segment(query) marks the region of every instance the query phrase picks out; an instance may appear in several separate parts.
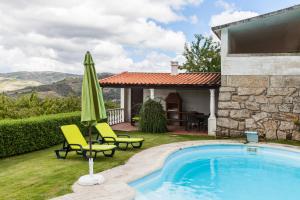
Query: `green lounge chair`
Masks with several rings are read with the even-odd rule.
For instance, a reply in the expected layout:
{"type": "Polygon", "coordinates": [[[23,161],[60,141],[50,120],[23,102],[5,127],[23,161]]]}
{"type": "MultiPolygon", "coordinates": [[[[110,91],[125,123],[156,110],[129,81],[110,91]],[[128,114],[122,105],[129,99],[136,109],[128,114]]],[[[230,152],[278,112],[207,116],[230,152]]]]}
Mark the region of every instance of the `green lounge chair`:
{"type": "MultiPolygon", "coordinates": [[[[89,145],[81,133],[79,128],[75,125],[65,125],[60,127],[65,138],[62,149],[56,150],[55,151],[56,155],[58,159],[65,159],[67,156],[68,152],[75,151],[79,155],[83,155],[83,157],[88,158],[87,153],[88,151],[89,153],[89,145]],[[60,152],[64,152],[65,154],[61,157],[60,152]]],[[[107,157],[111,157],[114,155],[116,147],[115,145],[103,144],[93,144],[92,147],[92,151],[94,154],[94,159],[96,158],[97,154],[97,153],[101,152],[107,157]],[[111,153],[106,153],[106,152],[110,152],[111,153]]]]}
{"type": "Polygon", "coordinates": [[[129,144],[131,144],[133,148],[140,148],[142,145],[144,141],[144,138],[132,138],[128,135],[124,134],[119,134],[117,135],[107,123],[103,122],[104,123],[99,123],[95,126],[99,134],[97,138],[97,140],[98,140],[102,143],[114,144],[120,149],[126,150],[127,149],[129,144]],[[120,145],[121,144],[126,144],[126,146],[125,148],[121,148],[120,145]],[[100,139],[99,140],[99,135],[102,138],[100,139]]]}

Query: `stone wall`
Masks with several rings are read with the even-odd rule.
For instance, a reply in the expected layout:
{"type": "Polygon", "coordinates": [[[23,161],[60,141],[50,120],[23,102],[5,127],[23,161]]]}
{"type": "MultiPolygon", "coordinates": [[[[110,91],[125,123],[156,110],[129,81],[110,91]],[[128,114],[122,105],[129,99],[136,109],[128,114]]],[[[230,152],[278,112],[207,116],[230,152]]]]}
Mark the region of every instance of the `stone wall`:
{"type": "Polygon", "coordinates": [[[270,139],[291,139],[300,140],[300,135],[297,131],[293,121],[299,118],[300,110],[300,97],[299,93],[300,87],[300,76],[276,76],[229,75],[225,76],[222,76],[222,86],[219,92],[218,114],[217,125],[217,135],[222,136],[240,136],[247,130],[253,130],[258,131],[260,136],[270,139]]]}

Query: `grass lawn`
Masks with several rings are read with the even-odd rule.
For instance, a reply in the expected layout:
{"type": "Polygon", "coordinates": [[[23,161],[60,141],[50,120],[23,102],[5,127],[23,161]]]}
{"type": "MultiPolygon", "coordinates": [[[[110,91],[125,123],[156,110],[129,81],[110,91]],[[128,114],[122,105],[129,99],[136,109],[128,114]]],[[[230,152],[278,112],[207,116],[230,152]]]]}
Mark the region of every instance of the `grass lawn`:
{"type": "MultiPolygon", "coordinates": [[[[29,199],[31,200],[48,199],[52,197],[59,196],[71,192],[71,186],[80,176],[88,173],[88,162],[81,157],[72,152],[68,156],[66,160],[57,160],[54,154],[54,150],[60,148],[62,145],[58,145],[51,148],[26,154],[3,159],[0,160],[0,199],[7,199],[16,200],[20,199],[25,200],[29,199]]],[[[135,132],[129,134],[136,137],[141,136],[146,139],[142,149],[138,150],[117,151],[113,158],[109,158],[105,157],[100,154],[95,163],[94,168],[95,172],[100,172],[125,163],[131,156],[140,151],[147,148],[163,144],[191,140],[213,139],[212,137],[204,136],[188,136],[164,134],[148,134],[135,132]]]]}
{"type": "Polygon", "coordinates": [[[296,146],[300,146],[300,141],[285,140],[267,140],[267,142],[274,143],[284,144],[296,146]]]}

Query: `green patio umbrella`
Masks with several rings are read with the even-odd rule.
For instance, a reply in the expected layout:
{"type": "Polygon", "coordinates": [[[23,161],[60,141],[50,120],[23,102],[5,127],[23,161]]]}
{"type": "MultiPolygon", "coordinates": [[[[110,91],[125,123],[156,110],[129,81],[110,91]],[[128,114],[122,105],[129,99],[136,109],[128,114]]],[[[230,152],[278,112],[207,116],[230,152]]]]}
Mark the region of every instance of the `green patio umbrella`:
{"type": "Polygon", "coordinates": [[[89,163],[89,174],[91,178],[93,175],[93,169],[92,146],[92,126],[96,125],[96,123],[102,120],[107,118],[103,97],[102,90],[98,81],[96,72],[93,60],[90,52],[85,53],[84,66],[84,74],[82,82],[82,101],[81,122],[89,128],[89,146],[90,150],[89,163]]]}

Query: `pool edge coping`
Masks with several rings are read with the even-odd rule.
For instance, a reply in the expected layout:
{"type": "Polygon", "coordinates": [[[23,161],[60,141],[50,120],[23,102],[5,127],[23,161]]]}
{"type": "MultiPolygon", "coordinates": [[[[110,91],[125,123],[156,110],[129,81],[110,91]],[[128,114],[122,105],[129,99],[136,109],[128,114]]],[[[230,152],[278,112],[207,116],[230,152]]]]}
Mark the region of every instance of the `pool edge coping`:
{"type": "MultiPolygon", "coordinates": [[[[56,200],[78,200],[82,199],[113,200],[134,200],[136,192],[134,188],[128,185],[129,183],[144,177],[160,169],[164,166],[165,160],[173,153],[179,150],[196,146],[220,144],[245,144],[241,141],[235,140],[196,140],[194,141],[189,141],[165,144],[146,149],[132,156],[125,164],[97,173],[98,174],[103,175],[106,181],[102,185],[88,186],[82,186],[75,182],[72,187],[73,193],[54,198],[56,200]],[[149,159],[150,156],[153,159],[149,159]]],[[[276,148],[279,149],[300,152],[300,147],[286,144],[270,143],[250,143],[246,145],[252,146],[276,148]]]]}

